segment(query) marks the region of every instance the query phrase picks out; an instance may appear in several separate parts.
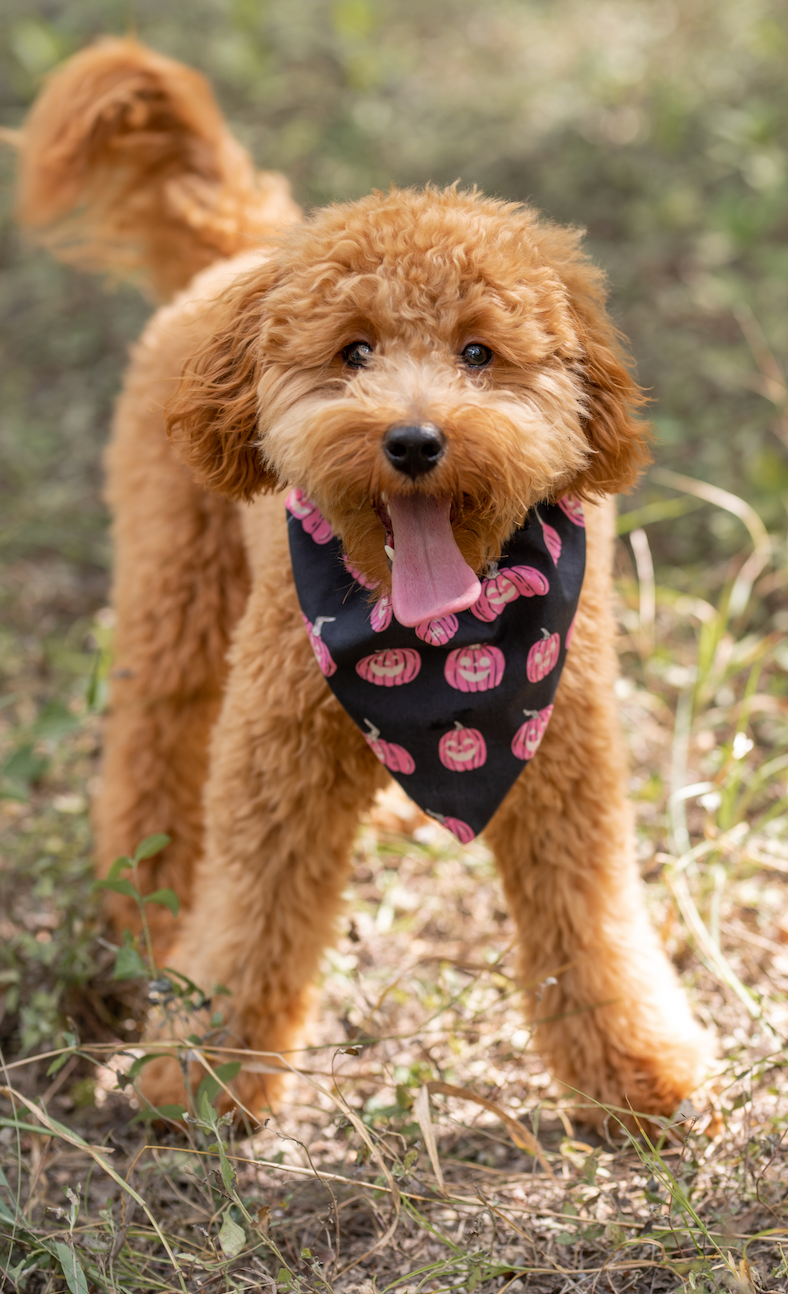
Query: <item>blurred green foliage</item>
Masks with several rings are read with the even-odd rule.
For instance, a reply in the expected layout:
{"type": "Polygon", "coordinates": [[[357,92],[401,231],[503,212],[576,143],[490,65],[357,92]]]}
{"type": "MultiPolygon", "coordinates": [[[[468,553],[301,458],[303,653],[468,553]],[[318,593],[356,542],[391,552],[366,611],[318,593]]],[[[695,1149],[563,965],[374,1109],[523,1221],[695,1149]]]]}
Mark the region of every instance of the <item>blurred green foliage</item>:
{"type": "MultiPolygon", "coordinates": [[[[614,314],[631,340],[641,380],[653,395],[658,460],[747,496],[772,528],[784,530],[788,489],[788,420],[780,423],[787,392],[778,366],[788,350],[788,181],[786,170],[788,7],[782,0],[534,0],[190,0],[188,6],[142,0],[4,0],[0,39],[0,121],[17,126],[48,69],[98,34],[134,32],[153,47],[199,67],[210,77],[232,126],[262,166],[284,170],[305,205],[357,196],[377,185],[461,181],[507,197],[531,200],[557,220],[587,227],[589,248],[610,274],[614,314]]],[[[0,561],[16,563],[46,558],[72,572],[94,606],[107,562],[106,522],[99,501],[99,458],[125,353],[148,308],[128,289],[110,293],[22,245],[11,223],[12,163],[5,158],[0,309],[3,319],[0,561]]],[[[683,565],[734,551],[742,539],[734,521],[702,510],[651,530],[658,557],[683,565]]]]}

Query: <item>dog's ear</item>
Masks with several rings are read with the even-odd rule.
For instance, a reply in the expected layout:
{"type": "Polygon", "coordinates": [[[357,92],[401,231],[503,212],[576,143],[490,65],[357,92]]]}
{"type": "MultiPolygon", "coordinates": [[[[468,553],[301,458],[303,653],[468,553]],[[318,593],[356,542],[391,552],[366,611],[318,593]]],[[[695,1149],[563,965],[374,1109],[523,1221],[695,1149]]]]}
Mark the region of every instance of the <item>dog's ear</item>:
{"type": "Polygon", "coordinates": [[[243,275],[214,300],[202,304],[194,327],[201,337],[183,371],[178,390],[166,408],[167,431],[179,456],[191,469],[196,480],[208,488],[236,500],[247,500],[277,485],[277,477],[265,464],[259,429],[258,390],[261,366],[260,337],[264,299],[274,279],[274,268],[264,264],[243,275]]]}
{"type": "Polygon", "coordinates": [[[554,256],[558,271],[566,289],[582,353],[581,361],[587,413],[585,428],[592,453],[586,470],[573,486],[579,493],[608,494],[629,490],[651,458],[649,447],[651,427],[637,412],[649,401],[631,374],[632,362],[624,349],[624,339],[607,313],[605,274],[587,259],[579,246],[581,233],[552,226],[543,243],[554,256]]]}

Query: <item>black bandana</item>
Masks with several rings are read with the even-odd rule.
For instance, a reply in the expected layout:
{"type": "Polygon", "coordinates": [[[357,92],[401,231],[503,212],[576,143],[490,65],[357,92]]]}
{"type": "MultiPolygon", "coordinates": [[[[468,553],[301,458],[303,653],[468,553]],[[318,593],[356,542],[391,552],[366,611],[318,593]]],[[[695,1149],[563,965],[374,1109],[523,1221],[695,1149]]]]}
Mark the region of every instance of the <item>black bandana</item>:
{"type": "Polygon", "coordinates": [[[373,752],[423,810],[446,826],[464,844],[483,830],[540,742],[549,721],[572,630],[584,574],[586,544],[581,501],[570,495],[553,505],[540,505],[511,539],[497,567],[482,583],[481,597],[469,610],[406,629],[394,619],[388,595],[371,602],[369,587],[343,557],[342,544],[318,509],[296,489],[286,499],[292,568],[307,632],[319,665],[336,697],[363,733],[373,752]]]}

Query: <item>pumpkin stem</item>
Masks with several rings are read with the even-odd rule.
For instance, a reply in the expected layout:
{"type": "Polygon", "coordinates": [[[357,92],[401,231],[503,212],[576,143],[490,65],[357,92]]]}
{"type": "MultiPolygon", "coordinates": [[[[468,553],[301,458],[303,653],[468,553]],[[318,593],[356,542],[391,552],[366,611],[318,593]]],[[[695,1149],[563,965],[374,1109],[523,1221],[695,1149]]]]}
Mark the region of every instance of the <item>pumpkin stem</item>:
{"type": "Polygon", "coordinates": [[[368,735],[368,740],[376,741],[380,736],[380,730],[373,724],[366,717],[363,722],[369,727],[370,731],[368,735]]]}
{"type": "Polygon", "coordinates": [[[455,729],[462,731],[463,729],[463,724],[459,721],[455,721],[455,729]]]}
{"type": "Polygon", "coordinates": [[[539,713],[538,711],[528,710],[527,709],[522,712],[526,717],[531,718],[537,718],[539,713]]]}
{"type": "Polygon", "coordinates": [[[321,637],[322,626],[326,623],[334,622],[336,617],[318,616],[313,625],[313,634],[317,637],[321,637]]]}
{"type": "Polygon", "coordinates": [[[543,628],[542,627],[541,632],[544,638],[546,639],[550,637],[550,631],[547,629],[543,628]]]}

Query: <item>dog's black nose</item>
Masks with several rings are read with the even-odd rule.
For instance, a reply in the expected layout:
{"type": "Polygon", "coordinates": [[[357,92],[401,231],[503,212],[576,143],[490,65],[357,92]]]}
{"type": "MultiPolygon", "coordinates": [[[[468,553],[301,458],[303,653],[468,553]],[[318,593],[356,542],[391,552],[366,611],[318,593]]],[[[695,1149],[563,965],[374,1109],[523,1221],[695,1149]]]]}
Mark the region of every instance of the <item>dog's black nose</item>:
{"type": "Polygon", "coordinates": [[[399,471],[414,479],[432,470],[443,456],[445,443],[442,433],[432,424],[427,423],[420,425],[399,425],[388,428],[383,441],[383,449],[390,463],[399,471]]]}

